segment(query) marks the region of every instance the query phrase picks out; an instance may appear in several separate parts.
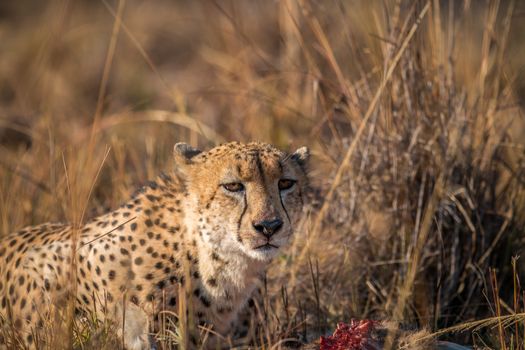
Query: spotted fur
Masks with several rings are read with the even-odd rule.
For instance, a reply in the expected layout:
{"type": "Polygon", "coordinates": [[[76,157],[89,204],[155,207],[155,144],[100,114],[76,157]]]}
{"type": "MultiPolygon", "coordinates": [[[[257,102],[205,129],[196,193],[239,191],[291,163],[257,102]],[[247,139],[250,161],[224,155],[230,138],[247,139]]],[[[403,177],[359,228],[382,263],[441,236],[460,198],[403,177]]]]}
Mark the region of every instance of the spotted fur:
{"type": "Polygon", "coordinates": [[[176,144],[174,152],[176,167],[172,175],[163,175],[144,187],[131,199],[116,210],[96,218],[78,229],[66,224],[46,224],[26,228],[0,239],[0,319],[20,331],[27,345],[34,346],[34,336],[50,313],[50,306],[57,308],[66,303],[68,294],[73,291],[77,313],[96,311],[101,316],[120,320],[124,308],[128,308],[124,338],[128,349],[149,349],[147,320],[156,320],[160,311],[165,309],[178,313],[181,287],[190,288],[190,296],[186,303],[192,306],[196,322],[224,335],[232,333],[239,313],[244,307],[256,287],[267,264],[289,240],[300,216],[307,179],[305,173],[308,150],[303,148],[290,155],[264,143],[227,143],[203,153],[185,144],[176,144]],[[270,237],[255,224],[270,220],[282,220],[281,226],[270,237]],[[279,188],[281,179],[292,180],[292,187],[283,190],[279,188]],[[229,191],[229,184],[242,184],[243,191],[229,191]],[[78,238],[75,246],[73,236],[78,238]]]}

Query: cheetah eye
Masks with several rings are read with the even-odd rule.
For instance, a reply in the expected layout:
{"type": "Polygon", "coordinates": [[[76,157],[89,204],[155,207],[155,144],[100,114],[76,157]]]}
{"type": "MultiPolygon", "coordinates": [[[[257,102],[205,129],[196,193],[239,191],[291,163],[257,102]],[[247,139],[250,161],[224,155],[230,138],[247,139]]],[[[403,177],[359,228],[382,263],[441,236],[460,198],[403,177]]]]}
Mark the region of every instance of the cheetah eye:
{"type": "Polygon", "coordinates": [[[278,187],[280,191],[283,191],[291,188],[295,185],[296,181],[291,179],[280,179],[278,183],[278,187]]]}
{"type": "Polygon", "coordinates": [[[240,192],[244,190],[244,185],[241,183],[228,183],[222,185],[227,191],[232,192],[240,192]]]}

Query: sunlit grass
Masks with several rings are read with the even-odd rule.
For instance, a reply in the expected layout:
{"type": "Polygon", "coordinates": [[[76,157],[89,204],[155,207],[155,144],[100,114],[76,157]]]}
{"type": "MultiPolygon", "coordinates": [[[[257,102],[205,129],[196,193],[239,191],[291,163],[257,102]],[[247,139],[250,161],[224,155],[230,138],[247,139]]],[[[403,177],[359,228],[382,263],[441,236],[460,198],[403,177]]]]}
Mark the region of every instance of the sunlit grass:
{"type": "MultiPolygon", "coordinates": [[[[182,140],[203,148],[228,140],[261,140],[288,149],[308,144],[315,156],[310,168],[313,188],[303,224],[297,230],[295,240],[270,267],[259,321],[260,331],[250,346],[276,349],[292,338],[309,344],[333,329],[336,323],[354,318],[370,318],[389,321],[385,338],[388,347],[411,340],[407,346],[425,348],[436,337],[500,348],[523,349],[523,300],[518,277],[525,271],[521,260],[511,260],[522,252],[524,213],[523,163],[525,126],[516,92],[523,88],[518,57],[524,57],[523,3],[510,1],[473,2],[469,1],[365,1],[197,2],[128,2],[45,3],[34,9],[22,2],[6,6],[7,19],[0,29],[0,229],[2,235],[24,226],[49,221],[69,221],[78,227],[90,217],[119,206],[140,185],[163,170],[170,170],[172,145],[182,140]]],[[[65,342],[82,348],[114,348],[120,346],[113,326],[90,317],[73,321],[71,308],[62,322],[47,324],[41,339],[52,346],[65,342]]],[[[188,329],[177,329],[169,316],[158,338],[163,347],[187,347],[188,329]]],[[[17,332],[7,326],[1,335],[16,343],[17,332]]],[[[209,330],[199,330],[204,342],[209,330]]]]}

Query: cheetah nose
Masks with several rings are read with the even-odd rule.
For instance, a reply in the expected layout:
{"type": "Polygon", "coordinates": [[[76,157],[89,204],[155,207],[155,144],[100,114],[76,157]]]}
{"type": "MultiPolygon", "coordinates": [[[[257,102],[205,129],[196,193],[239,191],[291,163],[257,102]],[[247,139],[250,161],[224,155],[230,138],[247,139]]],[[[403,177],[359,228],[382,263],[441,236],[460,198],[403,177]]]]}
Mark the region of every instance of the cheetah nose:
{"type": "Polygon", "coordinates": [[[282,227],[283,223],[281,219],[277,218],[276,219],[270,220],[265,220],[258,222],[253,222],[252,224],[255,230],[260,233],[264,235],[268,239],[272,236],[282,227]]]}

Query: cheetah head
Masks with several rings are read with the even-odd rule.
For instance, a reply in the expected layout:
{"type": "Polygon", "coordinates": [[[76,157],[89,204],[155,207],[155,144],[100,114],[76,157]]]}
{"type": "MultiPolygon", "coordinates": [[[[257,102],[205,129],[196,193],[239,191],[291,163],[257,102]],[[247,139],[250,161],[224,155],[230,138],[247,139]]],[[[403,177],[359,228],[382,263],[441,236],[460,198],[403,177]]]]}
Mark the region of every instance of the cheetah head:
{"type": "Polygon", "coordinates": [[[309,156],[307,147],[302,147],[292,154],[287,154],[268,144],[256,143],[243,144],[235,142],[219,146],[206,152],[202,152],[183,143],[176,144],[174,150],[177,172],[185,184],[189,199],[186,210],[186,223],[200,236],[200,242],[219,254],[229,255],[237,254],[261,261],[269,261],[289,241],[295,227],[299,220],[303,204],[303,197],[307,184],[306,167],[309,156]]]}

